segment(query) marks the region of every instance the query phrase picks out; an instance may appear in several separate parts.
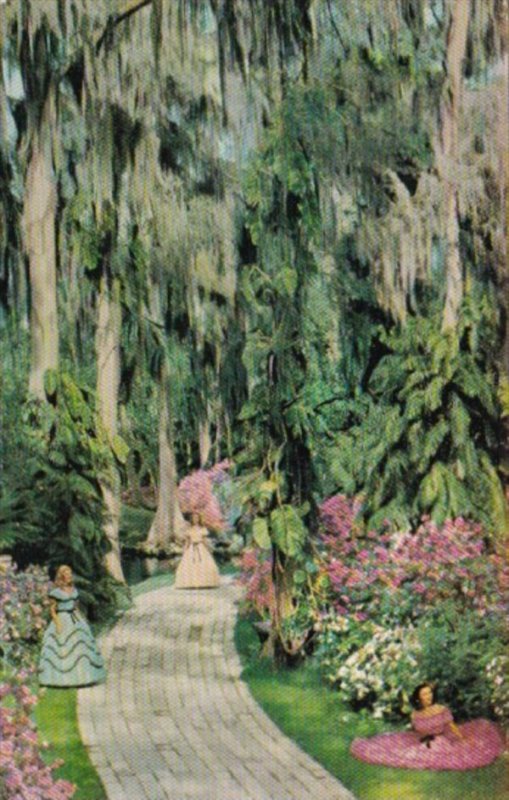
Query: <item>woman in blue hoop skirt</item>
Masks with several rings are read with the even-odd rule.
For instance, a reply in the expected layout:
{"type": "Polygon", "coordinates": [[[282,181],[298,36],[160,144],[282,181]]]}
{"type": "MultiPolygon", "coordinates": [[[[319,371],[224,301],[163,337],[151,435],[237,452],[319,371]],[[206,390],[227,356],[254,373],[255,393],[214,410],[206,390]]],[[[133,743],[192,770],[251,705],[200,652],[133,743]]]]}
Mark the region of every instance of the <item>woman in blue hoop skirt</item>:
{"type": "Polygon", "coordinates": [[[103,659],[97,647],[95,640],[88,624],[77,608],[78,593],[73,583],[72,569],[66,565],[61,565],[56,572],[53,589],[49,592],[50,602],[51,623],[44,634],[38,672],[40,686],[57,687],[72,687],[85,686],[103,682],[106,676],[103,659]]]}

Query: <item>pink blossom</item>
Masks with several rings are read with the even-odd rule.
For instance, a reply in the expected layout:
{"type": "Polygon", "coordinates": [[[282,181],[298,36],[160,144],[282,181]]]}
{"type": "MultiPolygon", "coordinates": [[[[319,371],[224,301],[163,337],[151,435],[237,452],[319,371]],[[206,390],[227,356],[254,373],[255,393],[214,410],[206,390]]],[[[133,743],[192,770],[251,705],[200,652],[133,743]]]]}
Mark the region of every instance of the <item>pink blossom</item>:
{"type": "MultiPolygon", "coordinates": [[[[178,486],[178,498],[181,511],[186,514],[191,514],[195,513],[200,515],[204,526],[210,530],[221,531],[226,527],[219,502],[213,492],[213,477],[210,473],[215,469],[210,470],[198,470],[185,477],[178,486]]],[[[222,474],[224,470],[220,469],[214,475],[222,474]]]]}

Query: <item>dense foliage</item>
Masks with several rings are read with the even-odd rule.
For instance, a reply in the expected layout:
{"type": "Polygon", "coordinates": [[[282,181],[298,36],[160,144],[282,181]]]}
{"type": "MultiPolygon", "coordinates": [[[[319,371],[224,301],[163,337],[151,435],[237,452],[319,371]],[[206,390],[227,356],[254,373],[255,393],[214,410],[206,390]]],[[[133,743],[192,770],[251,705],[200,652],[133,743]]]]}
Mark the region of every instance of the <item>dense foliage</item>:
{"type": "MultiPolygon", "coordinates": [[[[54,567],[66,562],[74,569],[84,604],[95,617],[106,613],[115,603],[115,590],[104,569],[103,557],[108,548],[102,533],[103,507],[98,477],[111,475],[114,458],[112,448],[97,423],[93,393],[84,385],[79,385],[68,373],[54,374],[48,373],[46,386],[49,402],[42,404],[36,401],[25,402],[22,408],[21,423],[23,454],[22,469],[17,458],[5,465],[6,485],[11,494],[2,495],[6,506],[0,531],[0,547],[10,548],[18,564],[39,563],[54,567]]],[[[123,458],[122,441],[117,446],[118,458],[123,458]]],[[[4,441],[8,456],[11,448],[5,437],[4,441]]]]}
{"type": "MultiPolygon", "coordinates": [[[[505,621],[508,600],[509,572],[504,559],[488,550],[482,528],[459,517],[440,526],[425,517],[415,532],[376,533],[362,524],[362,503],[337,494],[320,504],[322,535],[312,563],[294,577],[299,604],[293,613],[292,628],[313,631],[314,653],[324,677],[356,710],[369,709],[377,717],[395,717],[409,711],[409,697],[417,680],[436,680],[442,700],[449,704],[458,718],[490,714],[507,721],[507,675],[504,671],[507,636],[505,621]]],[[[269,561],[263,551],[252,550],[243,557],[241,581],[246,587],[245,610],[265,620],[274,601],[269,561]]]]}
{"type": "Polygon", "coordinates": [[[507,534],[509,309],[504,201],[509,179],[500,155],[507,131],[507,7],[499,0],[462,4],[449,0],[344,3],[339,0],[215,3],[199,0],[110,3],[25,0],[1,5],[0,134],[0,318],[2,369],[0,385],[0,551],[12,552],[20,564],[69,562],[91,616],[109,612],[122,595],[105,568],[122,580],[118,536],[121,497],[158,506],[152,531],[158,547],[176,537],[177,511],[203,510],[206,524],[219,532],[235,523],[254,551],[244,555],[247,602],[272,623],[271,634],[291,657],[314,646],[328,677],[352,703],[384,716],[404,708],[410,680],[419,672],[440,680],[456,712],[507,714],[500,598],[507,577],[500,557],[507,534]],[[239,491],[227,497],[235,510],[219,507],[208,464],[233,461],[239,491]]]}
{"type": "Polygon", "coordinates": [[[361,491],[365,499],[365,512],[370,524],[379,527],[387,519],[401,526],[415,524],[422,514],[430,514],[438,523],[461,514],[480,521],[498,535],[506,528],[506,514],[502,483],[496,469],[498,458],[500,409],[498,403],[487,326],[469,319],[467,309],[455,333],[443,334],[436,318],[410,318],[404,327],[381,333],[380,339],[387,350],[370,375],[367,399],[363,402],[350,401],[347,429],[340,433],[331,455],[331,468],[341,488],[350,492],[361,491]]]}

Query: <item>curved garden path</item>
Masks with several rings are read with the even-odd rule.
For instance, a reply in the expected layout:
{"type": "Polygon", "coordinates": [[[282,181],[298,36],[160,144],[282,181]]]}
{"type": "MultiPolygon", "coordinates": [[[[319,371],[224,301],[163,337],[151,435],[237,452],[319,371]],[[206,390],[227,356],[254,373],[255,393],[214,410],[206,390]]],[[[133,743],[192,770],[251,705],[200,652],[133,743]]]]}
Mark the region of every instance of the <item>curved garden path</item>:
{"type": "Polygon", "coordinates": [[[80,730],[110,800],[304,800],[309,797],[324,800],[354,800],[353,796],[317,763],[280,732],[253,699],[240,677],[241,665],[233,643],[233,631],[239,590],[228,578],[222,577],[221,588],[211,591],[176,590],[170,586],[140,595],[134,606],[101,641],[109,675],[106,684],[78,691],[78,715],[80,730]]]}

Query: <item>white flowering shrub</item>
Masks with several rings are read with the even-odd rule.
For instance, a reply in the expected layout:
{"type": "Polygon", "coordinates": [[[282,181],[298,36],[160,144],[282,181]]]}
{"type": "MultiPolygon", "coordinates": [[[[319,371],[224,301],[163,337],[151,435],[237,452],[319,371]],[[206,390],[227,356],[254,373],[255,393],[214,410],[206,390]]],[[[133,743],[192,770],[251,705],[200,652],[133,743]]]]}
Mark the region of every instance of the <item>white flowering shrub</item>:
{"type": "Polygon", "coordinates": [[[368,642],[378,628],[370,621],[358,621],[352,616],[337,614],[332,611],[320,613],[314,623],[314,631],[317,636],[318,644],[315,655],[321,669],[325,681],[337,687],[339,670],[349,656],[368,642]]]}
{"type": "Polygon", "coordinates": [[[509,655],[498,655],[489,662],[486,668],[486,673],[491,689],[491,701],[493,710],[496,716],[501,720],[505,721],[509,720],[509,655]]]}
{"type": "Polygon", "coordinates": [[[349,655],[329,677],[337,685],[343,699],[356,708],[365,708],[370,710],[375,718],[390,718],[409,711],[409,697],[414,687],[420,680],[418,661],[420,647],[417,632],[413,627],[396,627],[392,629],[385,629],[379,626],[373,626],[374,632],[369,640],[349,655]]]}

